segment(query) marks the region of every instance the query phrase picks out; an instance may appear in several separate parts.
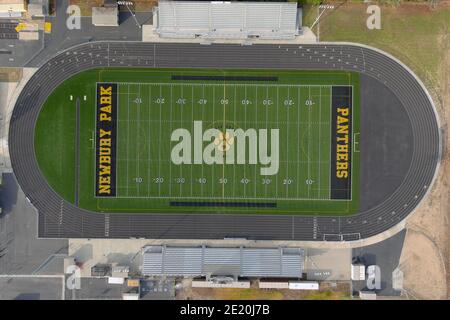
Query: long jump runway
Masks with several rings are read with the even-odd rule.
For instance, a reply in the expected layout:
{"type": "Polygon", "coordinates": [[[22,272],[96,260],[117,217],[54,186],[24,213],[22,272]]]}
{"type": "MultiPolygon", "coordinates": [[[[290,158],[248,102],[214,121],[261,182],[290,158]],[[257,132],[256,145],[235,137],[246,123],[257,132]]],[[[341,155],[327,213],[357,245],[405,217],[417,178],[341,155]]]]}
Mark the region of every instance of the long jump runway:
{"type": "Polygon", "coordinates": [[[212,45],[117,42],[95,42],[77,46],[59,54],[43,64],[26,85],[19,97],[12,115],[9,134],[9,146],[13,170],[20,185],[30,201],[39,211],[39,238],[125,238],[132,237],[178,239],[221,239],[227,237],[276,240],[351,241],[374,236],[398,224],[419,204],[433,183],[441,156],[440,128],[434,106],[426,90],[417,78],[396,60],[377,50],[353,44],[281,45],[256,45],[248,46],[217,44],[212,45]],[[105,214],[86,211],[63,200],[47,183],[38,166],[34,151],[34,128],[42,105],[53,90],[66,79],[81,71],[101,67],[194,68],[242,68],[357,71],[361,73],[361,203],[360,212],[352,216],[342,217],[306,216],[271,215],[144,214],[105,214]],[[382,152],[388,147],[392,152],[382,152]]]}

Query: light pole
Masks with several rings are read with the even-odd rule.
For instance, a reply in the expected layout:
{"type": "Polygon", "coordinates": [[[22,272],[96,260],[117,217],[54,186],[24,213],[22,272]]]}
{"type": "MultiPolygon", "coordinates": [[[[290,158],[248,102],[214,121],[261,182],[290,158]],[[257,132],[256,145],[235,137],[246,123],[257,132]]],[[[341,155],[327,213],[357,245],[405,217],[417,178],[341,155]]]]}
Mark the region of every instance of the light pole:
{"type": "Polygon", "coordinates": [[[318,12],[317,13],[318,16],[310,28],[312,30],[316,23],[317,23],[317,42],[320,42],[320,19],[324,12],[328,9],[333,9],[335,8],[334,5],[324,4],[323,5],[319,5],[317,8],[318,12]],[[320,9],[323,9],[321,12],[320,9]]]}
{"type": "Polygon", "coordinates": [[[121,5],[121,3],[125,4],[126,7],[130,13],[133,17],[135,21],[137,26],[140,28],[142,28],[137,19],[136,18],[135,13],[131,11],[131,9],[129,7],[129,1],[122,1],[124,2],[120,2],[121,5]]]}

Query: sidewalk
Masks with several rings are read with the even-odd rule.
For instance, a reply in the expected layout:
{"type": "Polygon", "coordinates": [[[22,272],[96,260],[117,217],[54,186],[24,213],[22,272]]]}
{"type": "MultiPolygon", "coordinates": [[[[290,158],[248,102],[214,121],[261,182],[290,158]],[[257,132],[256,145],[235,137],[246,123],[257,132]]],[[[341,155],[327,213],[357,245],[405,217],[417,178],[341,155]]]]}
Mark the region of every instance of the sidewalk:
{"type": "Polygon", "coordinates": [[[5,172],[12,172],[9,154],[8,141],[9,125],[11,116],[17,99],[20,93],[27,82],[36,71],[38,69],[30,68],[24,68],[21,80],[18,82],[0,82],[0,173],[5,172]]]}

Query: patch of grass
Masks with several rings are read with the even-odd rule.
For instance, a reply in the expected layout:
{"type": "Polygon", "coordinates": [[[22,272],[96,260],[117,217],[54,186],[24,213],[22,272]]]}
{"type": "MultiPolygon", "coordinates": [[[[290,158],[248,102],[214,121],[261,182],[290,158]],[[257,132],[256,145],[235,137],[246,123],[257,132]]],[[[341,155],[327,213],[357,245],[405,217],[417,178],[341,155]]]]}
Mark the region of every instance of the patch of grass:
{"type": "Polygon", "coordinates": [[[223,300],[346,300],[351,299],[349,292],[349,283],[340,283],[333,287],[331,287],[329,283],[324,282],[319,286],[321,287],[320,291],[308,290],[269,289],[260,289],[255,286],[247,289],[215,288],[191,288],[189,294],[193,299],[200,300],[206,299],[223,300]]]}
{"type": "Polygon", "coordinates": [[[284,296],[282,292],[274,290],[265,290],[249,288],[250,289],[231,289],[225,288],[223,289],[213,289],[213,295],[215,299],[224,300],[282,300],[284,296]]]}
{"type": "Polygon", "coordinates": [[[102,5],[103,4],[103,0],[70,0],[70,5],[76,5],[80,7],[82,17],[83,16],[91,16],[92,14],[92,7],[97,7],[102,5]]]}
{"type": "MultiPolygon", "coordinates": [[[[129,6],[129,9],[125,6],[119,6],[120,11],[128,12],[128,9],[132,10],[134,12],[147,12],[152,11],[153,7],[157,5],[157,0],[133,0],[134,6],[129,6]]],[[[80,7],[82,16],[92,16],[92,7],[102,6],[104,2],[103,0],[70,0],[70,5],[77,5],[80,7]]]]}
{"type": "Polygon", "coordinates": [[[45,175],[50,186],[55,190],[66,200],[73,203],[74,201],[75,187],[74,183],[75,173],[75,122],[76,114],[75,101],[70,101],[68,95],[71,89],[70,85],[64,83],[60,90],[56,91],[48,98],[47,103],[55,107],[50,108],[43,108],[38,119],[35,130],[35,147],[36,157],[41,170],[45,175]]]}
{"type": "Polygon", "coordinates": [[[157,0],[135,0],[134,3],[135,5],[134,10],[137,12],[144,12],[151,11],[155,5],[156,7],[158,2],[157,0]]]}
{"type": "Polygon", "coordinates": [[[0,82],[17,82],[21,79],[23,74],[23,70],[20,68],[0,68],[0,82]]]}
{"type": "MultiPolygon", "coordinates": [[[[343,41],[360,43],[379,48],[395,56],[405,63],[415,71],[421,79],[425,81],[429,86],[439,91],[443,85],[441,81],[444,72],[449,72],[441,67],[448,50],[448,37],[446,42],[445,40],[450,24],[450,11],[448,1],[433,9],[427,3],[403,3],[399,5],[381,5],[381,30],[369,30],[366,26],[366,21],[369,16],[366,12],[367,4],[347,2],[342,5],[336,4],[336,9],[327,11],[322,17],[320,24],[320,41],[343,41]]],[[[317,16],[317,6],[304,6],[304,24],[310,26],[317,16]]],[[[316,26],[313,31],[316,32],[316,26]]]]}
{"type": "Polygon", "coordinates": [[[329,290],[325,290],[325,291],[312,292],[304,297],[304,299],[309,300],[343,300],[350,299],[350,297],[347,293],[336,291],[329,290]]]}
{"type": "MultiPolygon", "coordinates": [[[[80,207],[101,212],[197,212],[271,214],[352,214],[357,210],[359,195],[359,153],[354,153],[352,163],[352,200],[335,201],[329,199],[331,183],[329,174],[331,166],[331,109],[331,85],[354,85],[354,92],[359,92],[359,77],[354,73],[334,71],[226,70],[176,70],[177,74],[191,75],[274,76],[279,80],[273,83],[242,81],[217,82],[213,80],[178,81],[170,79],[174,70],[158,69],[100,69],[83,72],[65,82],[54,91],[43,107],[37,123],[35,146],[40,167],[54,189],[70,202],[74,198],[74,184],[75,100],[80,97],[80,207]],[[194,121],[202,120],[203,131],[213,128],[220,131],[241,129],[246,130],[279,129],[279,143],[280,167],[270,176],[261,175],[260,169],[267,166],[259,162],[240,164],[233,162],[207,165],[203,162],[174,164],[170,152],[179,141],[172,141],[171,134],[179,127],[192,134],[194,121]],[[118,107],[116,173],[117,197],[95,197],[95,150],[92,142],[96,130],[96,82],[118,82],[118,107]],[[277,202],[276,207],[259,208],[245,207],[228,208],[203,206],[172,207],[170,201],[199,201],[234,201],[277,202]]],[[[353,110],[353,132],[359,132],[359,95],[354,93],[353,110]]],[[[210,144],[205,142],[201,149],[210,144]]]]}

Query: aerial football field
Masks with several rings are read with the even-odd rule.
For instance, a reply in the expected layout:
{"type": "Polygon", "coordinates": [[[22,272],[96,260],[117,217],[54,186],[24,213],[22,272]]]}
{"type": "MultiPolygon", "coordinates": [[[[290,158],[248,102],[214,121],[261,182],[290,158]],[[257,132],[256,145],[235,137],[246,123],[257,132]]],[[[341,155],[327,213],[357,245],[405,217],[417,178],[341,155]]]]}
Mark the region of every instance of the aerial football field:
{"type": "Polygon", "coordinates": [[[40,112],[35,131],[35,150],[41,171],[52,188],[68,201],[80,207],[98,212],[163,213],[221,213],[345,215],[355,213],[359,205],[359,77],[357,73],[334,71],[144,69],[124,69],[97,69],[83,72],[63,82],[50,96],[40,112]]]}

